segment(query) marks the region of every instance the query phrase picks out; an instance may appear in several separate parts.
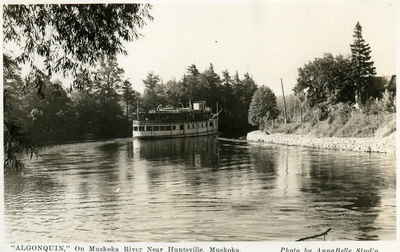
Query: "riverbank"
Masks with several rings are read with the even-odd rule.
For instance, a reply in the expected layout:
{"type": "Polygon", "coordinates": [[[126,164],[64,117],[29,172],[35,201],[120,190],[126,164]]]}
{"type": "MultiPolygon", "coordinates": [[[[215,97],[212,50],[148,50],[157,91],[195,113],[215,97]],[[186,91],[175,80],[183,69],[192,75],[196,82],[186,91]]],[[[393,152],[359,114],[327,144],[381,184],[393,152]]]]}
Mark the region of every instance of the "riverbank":
{"type": "Polygon", "coordinates": [[[247,140],[251,142],[257,142],[279,144],[293,146],[299,146],[323,149],[352,151],[367,152],[392,153],[395,153],[395,133],[385,137],[367,137],[363,138],[345,137],[317,137],[306,135],[284,134],[273,134],[269,135],[259,130],[250,132],[247,135],[247,140]]]}

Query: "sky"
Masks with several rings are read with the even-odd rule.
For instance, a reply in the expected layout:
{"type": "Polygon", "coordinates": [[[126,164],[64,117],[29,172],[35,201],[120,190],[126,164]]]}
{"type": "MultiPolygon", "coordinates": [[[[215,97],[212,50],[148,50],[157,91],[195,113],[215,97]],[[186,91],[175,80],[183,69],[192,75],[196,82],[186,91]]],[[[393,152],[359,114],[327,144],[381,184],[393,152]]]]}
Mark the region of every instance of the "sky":
{"type": "Polygon", "coordinates": [[[223,1],[192,1],[154,2],[152,12],[154,20],[142,30],[143,38],[126,44],[128,56],[118,56],[118,62],[125,70],[125,77],[132,81],[136,90],[143,91],[143,80],[150,71],[159,75],[164,82],[173,79],[181,79],[189,65],[194,64],[203,72],[212,62],[215,70],[219,73],[226,69],[233,75],[237,70],[241,76],[248,71],[258,85],[265,85],[271,88],[277,95],[281,95],[280,77],[282,78],[286,93],[290,93],[296,82],[298,68],[317,57],[321,57],[326,53],[349,55],[354,26],[358,20],[362,26],[364,39],[371,45],[372,55],[378,75],[390,75],[395,73],[395,8],[390,0],[327,0],[323,1],[311,0],[296,1],[288,0],[269,0],[223,1]]]}

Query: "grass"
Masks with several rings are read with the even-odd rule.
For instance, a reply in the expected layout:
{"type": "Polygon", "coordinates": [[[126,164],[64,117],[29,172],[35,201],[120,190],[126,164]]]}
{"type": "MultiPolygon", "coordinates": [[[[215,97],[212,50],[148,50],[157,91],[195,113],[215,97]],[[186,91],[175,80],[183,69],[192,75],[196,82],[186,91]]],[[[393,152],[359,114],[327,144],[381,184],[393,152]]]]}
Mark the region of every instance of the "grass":
{"type": "Polygon", "coordinates": [[[273,133],[299,134],[304,135],[310,135],[320,137],[385,137],[394,133],[396,129],[396,123],[395,114],[382,111],[376,112],[373,114],[363,112],[360,110],[341,105],[331,108],[326,119],[320,121],[316,120],[312,110],[308,112],[309,114],[305,116],[306,120],[302,123],[298,122],[294,122],[286,124],[278,124],[270,131],[273,133]]]}

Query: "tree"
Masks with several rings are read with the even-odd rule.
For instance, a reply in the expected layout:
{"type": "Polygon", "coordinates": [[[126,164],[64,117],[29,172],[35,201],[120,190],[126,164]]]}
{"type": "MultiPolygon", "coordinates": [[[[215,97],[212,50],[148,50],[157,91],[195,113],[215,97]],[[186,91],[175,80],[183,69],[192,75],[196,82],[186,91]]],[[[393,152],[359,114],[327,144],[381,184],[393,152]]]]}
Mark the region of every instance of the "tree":
{"type": "Polygon", "coordinates": [[[357,100],[356,102],[363,104],[369,99],[367,90],[368,86],[371,82],[376,73],[374,63],[371,59],[370,53],[372,52],[370,47],[363,38],[362,33],[362,28],[358,21],[354,29],[353,37],[354,39],[352,44],[350,45],[351,49],[352,76],[352,80],[354,84],[356,90],[357,100]]]}
{"type": "Polygon", "coordinates": [[[188,97],[184,86],[183,81],[177,81],[174,79],[172,80],[167,81],[166,86],[167,104],[174,106],[178,106],[181,107],[188,103],[186,101],[188,97]]]}
{"type": "Polygon", "coordinates": [[[312,107],[318,104],[335,104],[341,102],[347,103],[345,102],[353,103],[355,91],[354,86],[350,78],[351,76],[351,60],[340,55],[335,57],[331,54],[326,54],[321,58],[317,58],[298,69],[298,76],[296,85],[294,91],[297,96],[301,96],[305,95],[307,103],[312,107]]]}
{"type": "Polygon", "coordinates": [[[248,107],[252,99],[252,97],[257,88],[257,86],[255,82],[248,72],[244,74],[244,78],[242,81],[242,99],[243,103],[247,105],[246,107],[248,107]]]}
{"type": "Polygon", "coordinates": [[[140,93],[132,89],[132,83],[127,80],[125,80],[122,85],[121,90],[122,88],[122,92],[121,96],[122,100],[125,105],[125,116],[127,128],[126,132],[128,137],[131,131],[132,133],[132,121],[135,117],[133,116],[136,114],[137,108],[137,104],[140,98],[140,93]]]}
{"type": "Polygon", "coordinates": [[[385,91],[383,95],[382,100],[384,104],[386,111],[392,112],[396,112],[396,75],[392,75],[389,80],[387,80],[385,87],[385,91]]]}
{"type": "Polygon", "coordinates": [[[127,120],[129,120],[129,115],[131,111],[130,108],[132,105],[133,107],[137,99],[135,91],[132,88],[132,83],[127,80],[125,80],[122,84],[121,88],[122,92],[121,96],[122,100],[125,104],[125,112],[127,120]]]}
{"type": "Polygon", "coordinates": [[[385,88],[394,98],[396,95],[396,75],[392,75],[394,76],[391,76],[390,80],[386,83],[385,88]]]}
{"type": "Polygon", "coordinates": [[[75,131],[76,138],[81,139],[93,138],[98,130],[96,129],[97,123],[98,118],[99,120],[99,113],[101,110],[99,107],[99,102],[97,101],[97,97],[90,92],[85,92],[73,90],[71,97],[74,105],[75,115],[75,120],[74,124],[75,128],[74,133],[75,131]]]}
{"type": "Polygon", "coordinates": [[[145,88],[143,99],[143,108],[147,111],[154,109],[159,105],[165,105],[167,100],[165,87],[161,82],[161,81],[160,77],[152,72],[150,72],[143,81],[145,88]]]}
{"type": "Polygon", "coordinates": [[[209,105],[214,110],[212,111],[216,111],[216,102],[220,102],[221,86],[221,81],[219,76],[214,70],[213,64],[211,62],[207,70],[202,73],[201,77],[200,86],[201,86],[203,90],[201,90],[200,95],[197,99],[206,100],[209,105]]]}
{"type": "Polygon", "coordinates": [[[43,92],[47,99],[40,98],[33,89],[27,89],[26,93],[23,98],[24,109],[29,116],[25,122],[26,129],[29,134],[29,138],[38,145],[43,145],[57,141],[59,142],[73,139],[74,135],[73,136],[74,130],[72,128],[74,121],[74,114],[72,102],[66,91],[64,90],[60,81],[52,81],[48,80],[43,91],[43,92]]]}
{"type": "Polygon", "coordinates": [[[183,86],[183,94],[186,96],[182,102],[185,104],[187,104],[195,99],[201,99],[202,95],[202,93],[205,89],[202,86],[202,84],[200,80],[201,79],[201,75],[199,71],[196,66],[196,65],[193,64],[188,67],[187,67],[185,75],[184,74],[182,82],[183,86]]]}
{"type": "Polygon", "coordinates": [[[4,110],[4,122],[3,136],[4,158],[4,167],[13,167],[17,168],[22,167],[22,164],[17,157],[17,153],[35,153],[35,144],[28,138],[28,134],[24,127],[24,119],[27,116],[21,104],[23,100],[22,98],[23,94],[23,87],[24,83],[21,76],[21,70],[16,61],[6,54],[3,54],[3,64],[4,68],[3,77],[4,94],[3,98],[4,110]]]}
{"type": "Polygon", "coordinates": [[[119,67],[115,56],[109,56],[107,57],[102,57],[99,68],[94,73],[94,78],[92,92],[101,98],[101,102],[104,103],[111,99],[118,99],[117,90],[121,88],[124,71],[123,69],[119,67]]]}
{"type": "Polygon", "coordinates": [[[124,122],[123,112],[119,103],[120,99],[118,91],[122,87],[124,70],[118,66],[117,59],[113,56],[108,56],[101,59],[99,68],[94,73],[92,93],[96,99],[97,104],[97,116],[94,121],[95,125],[94,128],[96,129],[95,134],[98,137],[112,137],[116,136],[119,130],[123,135],[124,130],[122,130],[126,124],[124,122]]]}
{"type": "Polygon", "coordinates": [[[141,36],[137,29],[143,27],[153,17],[148,13],[152,6],[148,4],[83,4],[53,5],[46,4],[42,5],[4,5],[4,21],[3,26],[5,43],[12,42],[20,47],[22,51],[17,57],[18,63],[29,63],[35,68],[51,76],[53,72],[62,71],[66,73],[71,70],[75,72],[80,69],[82,64],[94,64],[104,55],[115,55],[119,53],[127,54],[122,41],[133,41],[141,36]],[[40,68],[36,63],[40,58],[44,68],[40,68]]]}
{"type": "Polygon", "coordinates": [[[253,128],[249,125],[248,118],[249,107],[254,93],[257,89],[257,86],[255,82],[252,78],[249,73],[245,73],[243,79],[240,79],[238,73],[235,74],[233,84],[235,101],[237,101],[233,109],[233,113],[235,113],[235,120],[237,124],[235,131],[244,131],[243,133],[247,132],[253,128]]]}
{"type": "Polygon", "coordinates": [[[229,70],[226,70],[222,72],[222,78],[221,82],[222,82],[221,101],[222,105],[227,109],[224,111],[228,112],[228,116],[231,116],[229,108],[232,108],[234,104],[236,101],[234,100],[233,85],[233,81],[228,71],[229,70]]]}
{"type": "MultiPolygon", "coordinates": [[[[235,96],[234,81],[227,70],[224,70],[222,73],[221,85],[222,83],[221,92],[219,99],[223,111],[220,116],[220,120],[219,127],[222,132],[230,137],[234,134],[239,134],[236,136],[242,136],[245,132],[241,132],[240,128],[236,128],[236,126],[241,127],[239,119],[238,111],[239,111],[241,106],[238,101],[237,97],[235,96]],[[234,124],[231,122],[236,122],[234,124]]],[[[246,131],[245,126],[242,130],[246,131]]],[[[245,117],[247,125],[247,116],[246,119],[245,117]]],[[[246,110],[248,109],[246,106],[246,110]]]]}
{"type": "Polygon", "coordinates": [[[256,90],[253,96],[249,107],[248,118],[249,123],[254,126],[258,126],[260,128],[264,128],[268,121],[275,119],[279,113],[278,109],[275,95],[270,88],[266,87],[267,86],[262,86],[256,90]]]}
{"type": "MultiPolygon", "coordinates": [[[[152,6],[148,4],[87,4],[51,5],[46,4],[42,5],[5,5],[3,11],[3,24],[5,53],[9,56],[10,61],[4,61],[4,72],[11,72],[14,65],[29,64],[31,68],[30,82],[42,98],[44,98],[44,87],[52,77],[54,73],[72,74],[76,80],[84,80],[79,82],[74,82],[74,87],[83,88],[82,84],[89,83],[91,66],[95,65],[104,55],[114,56],[119,53],[127,54],[123,45],[123,41],[132,41],[140,37],[139,29],[143,27],[152,17],[149,12],[152,6]],[[10,64],[11,59],[16,64],[10,64]]],[[[16,104],[6,98],[5,113],[5,123],[4,132],[6,137],[4,146],[10,157],[19,152],[27,151],[31,152],[35,150],[27,139],[21,136],[18,123],[12,119],[16,104]],[[19,148],[7,148],[15,145],[19,148]]],[[[10,166],[13,162],[5,163],[6,168],[10,166]]]]}

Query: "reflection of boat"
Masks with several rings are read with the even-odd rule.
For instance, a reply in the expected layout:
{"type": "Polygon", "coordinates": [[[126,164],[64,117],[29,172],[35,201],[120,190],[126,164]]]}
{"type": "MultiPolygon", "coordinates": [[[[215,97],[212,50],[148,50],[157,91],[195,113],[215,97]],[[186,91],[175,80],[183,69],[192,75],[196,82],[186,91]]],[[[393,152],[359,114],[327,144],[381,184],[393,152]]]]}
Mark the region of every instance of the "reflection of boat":
{"type": "Polygon", "coordinates": [[[220,111],[214,114],[211,112],[210,108],[206,107],[204,101],[202,101],[193,103],[193,108],[176,108],[170,107],[158,108],[147,113],[137,113],[137,120],[133,120],[133,138],[151,138],[174,137],[179,137],[200,136],[216,134],[218,131],[218,116],[220,111]]]}
{"type": "Polygon", "coordinates": [[[218,162],[218,155],[217,140],[216,136],[201,136],[203,137],[189,138],[180,138],[172,139],[174,138],[162,139],[152,139],[151,141],[140,139],[133,139],[129,148],[133,158],[151,161],[164,161],[168,160],[174,162],[178,160],[181,163],[187,163],[195,167],[201,167],[205,166],[210,167],[214,167],[218,162]]]}

